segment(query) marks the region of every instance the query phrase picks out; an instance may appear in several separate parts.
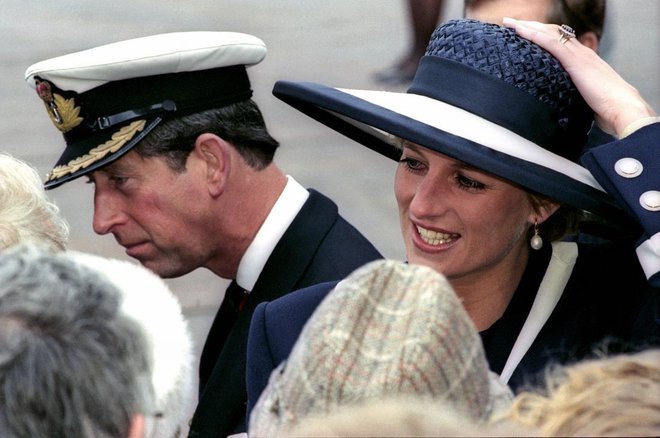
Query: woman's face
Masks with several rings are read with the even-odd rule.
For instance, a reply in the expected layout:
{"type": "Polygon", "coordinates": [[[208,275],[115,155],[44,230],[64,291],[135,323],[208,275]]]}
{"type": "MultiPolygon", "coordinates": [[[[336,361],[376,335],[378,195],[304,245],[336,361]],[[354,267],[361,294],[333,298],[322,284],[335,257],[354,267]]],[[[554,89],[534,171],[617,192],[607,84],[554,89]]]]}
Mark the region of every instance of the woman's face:
{"type": "Polygon", "coordinates": [[[405,142],[395,180],[395,191],[408,261],[413,264],[427,265],[444,274],[455,287],[462,285],[474,285],[483,280],[488,281],[503,275],[513,275],[521,270],[526,262],[528,254],[526,232],[537,216],[525,191],[510,183],[458,161],[415,144],[405,142]]]}

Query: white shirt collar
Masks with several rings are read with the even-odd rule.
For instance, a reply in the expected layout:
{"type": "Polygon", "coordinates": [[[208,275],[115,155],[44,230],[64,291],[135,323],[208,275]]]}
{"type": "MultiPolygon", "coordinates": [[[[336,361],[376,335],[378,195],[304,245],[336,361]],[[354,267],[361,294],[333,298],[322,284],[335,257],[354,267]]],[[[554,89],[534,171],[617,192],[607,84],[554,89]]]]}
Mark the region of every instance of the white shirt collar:
{"type": "Polygon", "coordinates": [[[284,189],[240,261],[236,279],[237,283],[248,292],[252,290],[267,261],[275,247],[306,201],[310,193],[292,177],[287,175],[287,182],[284,189]]]}

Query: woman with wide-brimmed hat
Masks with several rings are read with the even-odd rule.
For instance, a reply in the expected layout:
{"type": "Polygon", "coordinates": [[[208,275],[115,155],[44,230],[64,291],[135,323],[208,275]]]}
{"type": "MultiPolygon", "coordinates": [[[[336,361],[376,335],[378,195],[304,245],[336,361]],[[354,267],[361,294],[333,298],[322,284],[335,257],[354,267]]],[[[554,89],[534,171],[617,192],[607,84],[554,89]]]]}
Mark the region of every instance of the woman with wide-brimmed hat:
{"type": "MultiPolygon", "coordinates": [[[[480,333],[491,369],[514,388],[530,382],[551,362],[571,362],[590,355],[607,341],[608,351],[634,350],[658,343],[658,327],[655,317],[660,276],[660,155],[658,151],[660,120],[639,94],[591,50],[578,43],[569,27],[505,19],[507,28],[471,20],[455,20],[436,29],[408,93],[339,89],[311,83],[278,82],[273,94],[308,115],[376,151],[399,161],[394,184],[408,263],[430,266],[446,276],[480,333]],[[618,141],[581,153],[594,117],[601,128],[619,137],[618,141]],[[589,245],[574,237],[580,223],[585,230],[609,241],[589,245]]],[[[256,309],[248,347],[248,387],[250,408],[256,401],[272,370],[287,356],[308,316],[334,285],[328,284],[297,292],[256,309]]]]}

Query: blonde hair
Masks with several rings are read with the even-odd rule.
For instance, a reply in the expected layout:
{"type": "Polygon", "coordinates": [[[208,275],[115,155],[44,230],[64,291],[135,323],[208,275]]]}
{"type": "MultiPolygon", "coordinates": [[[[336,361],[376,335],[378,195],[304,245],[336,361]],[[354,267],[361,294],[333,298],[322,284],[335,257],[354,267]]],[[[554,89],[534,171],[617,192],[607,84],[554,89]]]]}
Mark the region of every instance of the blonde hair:
{"type": "Polygon", "coordinates": [[[396,398],[370,400],[356,405],[351,404],[342,406],[329,413],[310,416],[291,428],[282,432],[280,436],[295,437],[363,437],[367,436],[390,437],[437,437],[480,436],[484,437],[507,436],[537,436],[539,432],[514,424],[505,423],[493,425],[476,421],[473,417],[467,415],[449,402],[420,397],[396,398]]]}
{"type": "Polygon", "coordinates": [[[0,250],[5,249],[18,243],[29,243],[42,245],[52,250],[64,250],[69,236],[69,227],[65,220],[60,216],[59,209],[54,203],[48,200],[41,180],[37,171],[30,165],[5,153],[0,153],[0,250]]]}
{"type": "Polygon", "coordinates": [[[537,428],[544,436],[660,436],[660,349],[653,349],[641,353],[620,355],[607,358],[586,361],[564,368],[556,368],[548,372],[546,393],[523,392],[516,396],[512,407],[496,420],[513,422],[528,427],[537,428]]]}

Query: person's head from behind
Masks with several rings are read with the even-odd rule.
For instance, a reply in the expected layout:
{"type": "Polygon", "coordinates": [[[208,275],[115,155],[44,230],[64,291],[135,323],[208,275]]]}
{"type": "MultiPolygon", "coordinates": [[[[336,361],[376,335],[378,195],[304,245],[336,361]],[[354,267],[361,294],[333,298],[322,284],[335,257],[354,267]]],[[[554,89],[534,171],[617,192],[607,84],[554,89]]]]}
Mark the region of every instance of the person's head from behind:
{"type": "Polygon", "coordinates": [[[511,393],[489,370],[479,335],[452,288],[442,275],[427,267],[410,265],[397,261],[385,260],[370,263],[360,268],[338,284],[319,306],[306,324],[287,361],[272,372],[268,385],[250,414],[249,435],[257,437],[283,434],[307,418],[328,415],[342,408],[377,400],[414,398],[422,403],[446,402],[465,418],[475,422],[481,422],[510,402],[511,393]]]}
{"type": "Polygon", "coordinates": [[[68,251],[69,256],[81,265],[99,272],[117,288],[121,296],[121,312],[136,321],[146,341],[146,348],[153,393],[151,415],[145,416],[144,429],[146,438],[179,438],[188,420],[188,415],[195,397],[192,337],[178,300],[163,279],[142,266],[129,261],[109,258],[87,253],[68,251]]]}
{"type": "Polygon", "coordinates": [[[69,231],[68,225],[61,215],[57,206],[48,199],[37,171],[27,163],[12,156],[4,153],[0,153],[0,251],[16,244],[23,243],[39,244],[54,250],[64,250],[68,239],[69,231]]]}
{"type": "Polygon", "coordinates": [[[568,25],[574,29],[577,37],[581,43],[597,51],[605,24],[606,0],[464,0],[464,14],[466,18],[476,19],[481,21],[502,24],[502,17],[509,17],[521,20],[538,21],[546,23],[563,24],[568,25]]]}
{"type": "MultiPolygon", "coordinates": [[[[44,101],[53,122],[64,134],[68,146],[47,178],[46,187],[52,188],[84,175],[95,185],[93,229],[99,234],[112,233],[119,244],[125,247],[127,254],[163,277],[179,276],[211,263],[218,246],[209,236],[209,226],[231,228],[238,219],[227,213],[235,211],[231,202],[248,198],[239,190],[252,190],[239,177],[268,173],[278,143],[268,133],[261,113],[251,98],[252,93],[246,67],[259,63],[267,53],[263,41],[250,35],[227,32],[182,32],[129,40],[44,61],[29,67],[25,77],[44,101]],[[218,199],[228,202],[221,216],[218,212],[218,199]]],[[[227,243],[228,251],[238,252],[227,243]]]]}
{"type": "Polygon", "coordinates": [[[546,436],[660,436],[660,350],[652,349],[647,351],[583,361],[570,366],[549,368],[546,387],[537,391],[523,392],[516,396],[512,407],[497,418],[494,423],[507,423],[534,428],[546,436]]]}
{"type": "Polygon", "coordinates": [[[0,402],[0,434],[4,437],[38,437],[42,436],[81,437],[141,437],[144,417],[149,415],[152,395],[145,341],[137,323],[120,311],[120,293],[99,274],[73,261],[66,253],[50,254],[29,246],[18,246],[0,255],[0,402]]]}

